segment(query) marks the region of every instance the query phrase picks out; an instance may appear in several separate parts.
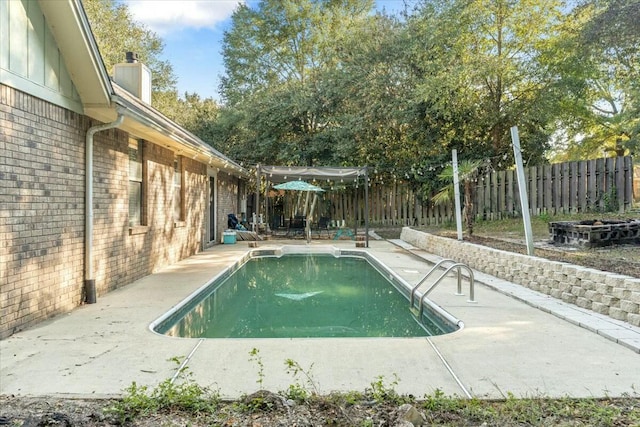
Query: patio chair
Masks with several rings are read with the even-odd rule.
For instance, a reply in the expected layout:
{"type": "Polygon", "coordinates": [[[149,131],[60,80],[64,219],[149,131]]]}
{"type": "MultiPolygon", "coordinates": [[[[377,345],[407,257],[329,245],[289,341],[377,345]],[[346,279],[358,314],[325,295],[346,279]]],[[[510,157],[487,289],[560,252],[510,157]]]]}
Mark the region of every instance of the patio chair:
{"type": "Polygon", "coordinates": [[[320,217],[316,227],[315,226],[315,230],[320,238],[322,231],[326,232],[328,237],[330,238],[331,237],[329,229],[330,219],[331,218],[325,217],[320,217]]]}
{"type": "Polygon", "coordinates": [[[300,215],[296,215],[293,219],[290,219],[288,228],[287,232],[285,236],[287,237],[291,234],[296,235],[300,234],[304,235],[305,229],[305,217],[300,215]]]}

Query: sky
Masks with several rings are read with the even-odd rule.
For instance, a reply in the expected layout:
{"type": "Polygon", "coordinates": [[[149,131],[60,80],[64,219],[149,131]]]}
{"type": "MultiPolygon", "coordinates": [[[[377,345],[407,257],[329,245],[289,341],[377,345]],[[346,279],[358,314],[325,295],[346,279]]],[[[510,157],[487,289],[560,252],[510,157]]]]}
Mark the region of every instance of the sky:
{"type": "MultiPolygon", "coordinates": [[[[170,62],[177,80],[177,88],[181,97],[186,92],[199,94],[202,98],[213,98],[219,101],[218,88],[220,81],[220,76],[224,74],[224,67],[221,54],[221,49],[224,31],[229,28],[231,15],[239,3],[246,3],[242,0],[120,0],[126,3],[134,19],[159,35],[165,43],[162,59],[170,62]]],[[[377,9],[392,12],[403,9],[404,0],[375,0],[377,9]]],[[[249,6],[256,1],[248,1],[249,6]]]]}

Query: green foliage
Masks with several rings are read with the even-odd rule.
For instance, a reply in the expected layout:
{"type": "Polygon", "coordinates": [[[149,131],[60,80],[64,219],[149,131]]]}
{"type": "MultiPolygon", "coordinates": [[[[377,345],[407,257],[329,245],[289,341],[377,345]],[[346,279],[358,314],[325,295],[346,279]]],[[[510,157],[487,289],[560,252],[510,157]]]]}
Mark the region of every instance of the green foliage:
{"type": "MultiPolygon", "coordinates": [[[[483,165],[481,161],[475,161],[463,160],[458,165],[458,177],[463,189],[463,210],[465,214],[465,219],[468,235],[473,234],[474,221],[473,208],[473,198],[474,182],[480,170],[483,165]]],[[[432,199],[435,205],[442,204],[454,203],[454,191],[455,189],[453,181],[454,177],[453,170],[453,165],[447,165],[437,178],[446,183],[432,199]]]]}
{"type": "Polygon", "coordinates": [[[166,412],[181,411],[193,414],[202,413],[214,414],[220,402],[219,394],[199,385],[189,377],[186,381],[178,384],[168,379],[160,383],[156,388],[152,389],[146,386],[139,386],[135,381],[125,390],[127,394],[120,400],[115,402],[112,406],[106,409],[106,413],[115,416],[121,423],[125,424],[137,418],[148,416],[160,412],[166,412]]]}
{"type": "Polygon", "coordinates": [[[423,2],[419,8],[407,18],[407,62],[412,65],[410,69],[415,75],[415,97],[422,102],[426,111],[425,119],[441,141],[468,158],[490,158],[494,165],[511,157],[509,128],[517,124],[522,132],[523,150],[532,162],[540,162],[550,136],[548,103],[551,95],[546,88],[556,78],[548,72],[548,67],[540,60],[547,47],[545,41],[555,37],[560,14],[560,2],[552,0],[510,1],[467,1],[445,0],[423,2]]]}
{"type": "Polygon", "coordinates": [[[277,403],[273,398],[274,396],[267,391],[262,390],[247,396],[246,394],[238,401],[234,402],[234,408],[238,411],[248,413],[270,412],[277,409],[277,403]]]}
{"type": "Polygon", "coordinates": [[[487,159],[498,169],[512,164],[509,128],[518,125],[526,164],[540,164],[548,154],[559,160],[600,157],[604,154],[634,154],[640,146],[640,32],[636,23],[640,14],[636,0],[590,0],[566,6],[559,0],[471,0],[422,0],[396,17],[374,12],[372,0],[267,0],[237,8],[222,47],[226,70],[220,89],[226,103],[222,108],[210,99],[200,99],[197,94],[178,95],[171,64],[160,59],[164,43],[155,33],[134,22],[125,4],[110,0],[87,0],[83,2],[108,70],[128,51],[136,51],[153,72],[153,106],[229,156],[247,164],[335,165],[374,165],[380,181],[406,180],[426,202],[438,188],[433,183],[453,147],[465,159],[487,159]]]}
{"type": "Polygon", "coordinates": [[[563,92],[563,114],[559,117],[562,121],[564,143],[557,146],[554,158],[559,161],[631,154],[635,153],[640,146],[640,94],[638,82],[640,78],[640,52],[640,32],[635,25],[625,26],[639,16],[637,1],[620,0],[602,1],[593,0],[576,7],[564,24],[562,37],[556,41],[557,50],[562,49],[562,60],[555,60],[559,77],[556,89],[563,92]]]}
{"type": "Polygon", "coordinates": [[[447,396],[440,390],[436,390],[433,395],[425,396],[422,406],[427,412],[427,422],[440,425],[436,422],[445,419],[453,425],[506,425],[510,426],[523,425],[537,426],[548,425],[604,426],[625,425],[634,425],[640,418],[640,411],[637,407],[637,399],[624,397],[615,403],[607,399],[582,399],[564,398],[554,399],[542,397],[517,398],[511,393],[507,393],[505,399],[499,400],[462,399],[458,397],[447,396]]]}
{"type": "Polygon", "coordinates": [[[334,394],[330,396],[333,400],[342,401],[349,405],[353,405],[357,404],[361,402],[365,399],[365,395],[361,392],[355,391],[349,391],[349,392],[338,394],[334,394]]]}
{"type": "MultiPolygon", "coordinates": [[[[439,388],[419,401],[410,396],[400,396],[394,389],[398,383],[398,377],[394,375],[394,380],[388,385],[383,376],[378,376],[364,392],[333,393],[325,396],[314,393],[314,400],[308,399],[307,389],[299,385],[290,386],[287,397],[301,404],[313,405],[320,410],[330,407],[344,414],[344,406],[367,404],[365,406],[409,403],[424,410],[428,425],[498,425],[511,426],[574,425],[579,426],[596,425],[601,426],[638,425],[640,421],[640,408],[637,397],[627,395],[617,399],[589,399],[532,397],[518,398],[512,393],[506,392],[504,399],[494,400],[448,396],[439,388]]],[[[233,411],[252,414],[284,410],[282,397],[262,390],[228,404],[222,402],[217,394],[196,384],[189,373],[183,370],[186,380],[179,385],[166,379],[155,388],[140,386],[134,382],[127,389],[124,397],[105,409],[107,415],[114,416],[122,425],[135,424],[137,420],[164,413],[180,413],[182,421],[188,426],[191,420],[199,419],[198,425],[202,424],[202,417],[208,420],[206,425],[220,425],[236,416],[233,411]]],[[[290,358],[286,362],[288,372],[301,373],[311,382],[311,375],[290,358]]],[[[363,418],[357,425],[371,425],[368,418],[363,418]]],[[[254,349],[251,357],[259,357],[259,352],[254,349]]],[[[180,363],[181,358],[172,358],[176,363],[180,363]]],[[[347,418],[352,426],[354,419],[347,418]]]]}
{"type": "Polygon", "coordinates": [[[264,369],[264,365],[261,357],[257,348],[253,348],[249,353],[250,357],[249,360],[256,363],[258,367],[258,378],[256,381],[261,389],[263,388],[264,378],[265,378],[264,369]]]}
{"type": "Polygon", "coordinates": [[[295,384],[291,384],[285,394],[288,398],[300,403],[305,401],[312,395],[318,395],[319,393],[316,383],[311,373],[311,371],[313,364],[307,369],[303,369],[299,363],[291,359],[286,359],[285,363],[286,367],[286,372],[293,375],[295,380],[299,376],[303,376],[306,382],[306,386],[297,382],[295,384]]]}
{"type": "Polygon", "coordinates": [[[158,35],[141,24],[134,21],[126,3],[109,0],[84,0],[83,5],[91,24],[93,32],[108,73],[112,74],[114,65],[125,61],[125,54],[129,51],[137,53],[140,61],[150,68],[152,79],[152,105],[169,118],[180,124],[206,142],[213,144],[218,135],[212,129],[217,121],[218,105],[212,98],[202,99],[196,94],[185,93],[182,99],[175,88],[177,80],[170,62],[161,59],[164,48],[164,42],[158,35]]]}
{"type": "Polygon", "coordinates": [[[603,209],[604,212],[617,212],[619,209],[619,203],[617,195],[617,188],[613,185],[603,196],[603,200],[604,204],[603,209]]]}
{"type": "Polygon", "coordinates": [[[221,87],[227,105],[214,129],[221,148],[248,163],[306,165],[374,165],[379,181],[406,180],[426,202],[434,192],[434,179],[454,147],[466,159],[489,159],[494,166],[508,166],[511,158],[509,127],[518,124],[526,160],[531,164],[542,161],[557,119],[558,91],[551,90],[558,77],[552,70],[552,41],[558,37],[562,11],[557,0],[529,0],[510,3],[448,0],[421,2],[400,19],[372,12],[369,0],[315,1],[296,2],[295,8],[288,2],[263,1],[255,7],[242,7],[234,14],[232,28],[226,33],[223,50],[227,72],[221,87]]]}
{"type": "Polygon", "coordinates": [[[386,384],[384,376],[381,375],[376,377],[374,381],[370,383],[370,387],[365,390],[364,394],[367,399],[371,399],[378,403],[391,402],[398,404],[406,402],[409,400],[408,396],[402,396],[397,393],[395,389],[399,382],[398,376],[394,373],[394,379],[390,384],[386,384]]]}
{"type": "Polygon", "coordinates": [[[454,404],[452,399],[447,397],[441,389],[436,389],[432,395],[425,395],[424,400],[422,407],[430,411],[441,411],[443,410],[448,411],[454,408],[458,409],[457,408],[458,406],[454,404]]]}
{"type": "Polygon", "coordinates": [[[118,401],[111,407],[107,408],[106,412],[115,416],[119,419],[121,423],[125,423],[133,419],[138,416],[143,416],[158,411],[158,405],[156,401],[150,397],[148,387],[144,386],[138,386],[135,380],[129,387],[125,389],[127,393],[122,399],[118,401]]]}
{"type": "Polygon", "coordinates": [[[540,221],[548,223],[550,221],[551,217],[549,213],[545,211],[545,212],[540,213],[538,216],[538,218],[540,221]]]}
{"type": "MultiPolygon", "coordinates": [[[[437,205],[440,204],[453,203],[454,199],[454,175],[453,166],[449,163],[438,176],[438,179],[445,184],[433,198],[433,202],[437,205]]],[[[475,160],[462,160],[458,165],[458,178],[460,183],[464,185],[464,183],[469,181],[472,182],[476,179],[480,170],[483,165],[481,161],[475,160]]]]}
{"type": "Polygon", "coordinates": [[[121,3],[114,0],[83,0],[83,5],[88,17],[108,73],[112,73],[114,65],[125,61],[125,54],[129,51],[137,53],[141,62],[150,68],[152,75],[152,86],[154,92],[163,92],[175,90],[176,78],[170,63],[160,59],[163,53],[164,43],[158,35],[141,24],[135,22],[125,3],[121,3]]]}
{"type": "Polygon", "coordinates": [[[287,389],[283,393],[285,397],[294,401],[298,403],[304,403],[309,399],[310,395],[308,391],[303,387],[299,384],[290,384],[287,389]]]}
{"type": "MultiPolygon", "coordinates": [[[[243,147],[241,157],[262,163],[304,165],[330,164],[334,155],[335,131],[333,112],[334,102],[331,98],[333,87],[323,78],[338,66],[337,54],[346,35],[362,21],[366,19],[373,6],[372,0],[311,1],[269,0],[258,3],[255,8],[241,7],[233,14],[231,29],[224,34],[223,53],[227,74],[222,80],[221,91],[228,106],[238,112],[225,117],[235,121],[226,123],[226,129],[233,132],[240,131],[243,135],[238,141],[243,147]]],[[[232,134],[222,139],[236,139],[232,134]]]]}

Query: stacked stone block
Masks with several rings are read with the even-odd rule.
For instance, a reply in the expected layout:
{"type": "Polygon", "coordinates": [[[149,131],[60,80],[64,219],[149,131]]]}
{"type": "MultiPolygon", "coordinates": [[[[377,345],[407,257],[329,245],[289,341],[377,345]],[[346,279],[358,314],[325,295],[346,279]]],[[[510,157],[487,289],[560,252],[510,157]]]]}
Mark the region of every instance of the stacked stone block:
{"type": "Polygon", "coordinates": [[[636,326],[640,326],[640,279],[628,276],[614,274],[590,268],[495,249],[453,239],[437,236],[404,227],[401,234],[401,239],[417,247],[439,256],[462,262],[479,271],[532,289],[577,306],[624,321],[636,326]]]}

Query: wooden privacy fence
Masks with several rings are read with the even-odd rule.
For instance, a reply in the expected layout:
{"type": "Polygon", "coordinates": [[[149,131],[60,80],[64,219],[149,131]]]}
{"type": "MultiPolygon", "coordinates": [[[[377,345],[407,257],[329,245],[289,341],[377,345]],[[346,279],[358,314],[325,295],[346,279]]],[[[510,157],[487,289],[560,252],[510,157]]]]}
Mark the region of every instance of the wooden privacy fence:
{"type": "MultiPolygon", "coordinates": [[[[633,162],[630,156],[534,166],[525,170],[530,211],[532,215],[586,212],[624,212],[632,207],[633,197],[633,162]]],[[[422,203],[407,183],[397,182],[389,185],[372,184],[369,190],[369,220],[371,225],[401,226],[408,225],[435,225],[455,219],[453,207],[449,205],[434,206],[430,203],[422,203]]],[[[491,172],[479,177],[475,188],[474,211],[477,219],[495,219],[521,215],[521,209],[518,185],[515,170],[491,172]]],[[[365,217],[363,195],[352,189],[323,193],[319,214],[326,215],[335,221],[343,221],[351,226],[357,218],[362,225],[365,217]]]]}
{"type": "MultiPolygon", "coordinates": [[[[633,206],[633,164],[631,156],[620,157],[570,162],[530,167],[525,169],[525,175],[529,208],[532,215],[586,212],[624,212],[633,206]]],[[[521,214],[521,206],[517,179],[515,170],[490,172],[479,178],[475,191],[475,212],[477,217],[483,219],[493,219],[521,214]]]]}
{"type": "MultiPolygon", "coordinates": [[[[390,185],[372,184],[369,190],[369,221],[371,225],[399,226],[440,224],[454,218],[453,206],[447,205],[434,206],[430,204],[422,204],[408,184],[403,182],[398,182],[390,185]]],[[[347,225],[352,226],[355,219],[359,219],[360,225],[364,223],[365,218],[363,195],[353,190],[346,189],[338,192],[328,191],[322,196],[324,201],[320,203],[319,215],[328,215],[332,220],[339,221],[344,220],[347,225]]]]}

